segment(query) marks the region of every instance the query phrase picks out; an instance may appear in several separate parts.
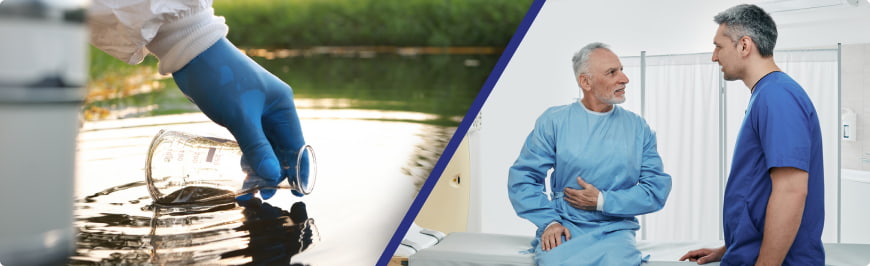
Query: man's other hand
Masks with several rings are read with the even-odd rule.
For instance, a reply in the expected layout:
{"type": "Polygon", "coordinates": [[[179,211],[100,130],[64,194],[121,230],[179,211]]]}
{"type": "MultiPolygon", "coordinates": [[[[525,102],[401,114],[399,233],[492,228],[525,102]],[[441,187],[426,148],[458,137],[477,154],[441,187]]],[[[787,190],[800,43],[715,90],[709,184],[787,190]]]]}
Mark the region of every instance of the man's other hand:
{"type": "Polygon", "coordinates": [[[559,223],[553,223],[547,227],[541,236],[541,245],[543,251],[548,251],[562,244],[562,236],[564,235],[566,241],[570,240],[571,236],[570,231],[559,223]]]}

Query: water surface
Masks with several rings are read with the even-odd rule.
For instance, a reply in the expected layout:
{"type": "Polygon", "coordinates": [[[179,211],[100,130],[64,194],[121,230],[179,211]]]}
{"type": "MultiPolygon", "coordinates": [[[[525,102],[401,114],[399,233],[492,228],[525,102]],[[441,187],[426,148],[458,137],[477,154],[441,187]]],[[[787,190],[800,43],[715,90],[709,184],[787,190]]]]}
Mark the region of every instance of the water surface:
{"type": "Polygon", "coordinates": [[[348,55],[313,55],[254,59],[292,87],[307,143],[314,147],[318,164],[318,175],[313,194],[300,198],[282,189],[273,198],[258,204],[240,204],[233,201],[216,202],[206,207],[156,208],[143,184],[145,159],[150,141],[160,129],[173,129],[191,132],[227,132],[206,118],[181,94],[170,78],[156,76],[154,69],[145,69],[133,75],[116,78],[121,84],[108,79],[90,82],[89,88],[103,93],[89,99],[78,140],[75,223],[80,232],[76,253],[69,262],[74,265],[140,264],[230,264],[372,265],[376,262],[421,185],[429,173],[496,62],[498,55],[394,54],[363,53],[348,55]],[[305,221],[292,218],[304,203],[305,221]]]}
{"type": "Polygon", "coordinates": [[[256,198],[249,201],[216,203],[179,207],[156,207],[149,198],[140,197],[145,190],[145,182],[140,181],[111,188],[88,196],[76,203],[76,225],[78,229],[77,254],[71,258],[69,265],[146,264],[185,264],[260,265],[289,264],[293,255],[304,251],[321,240],[313,218],[309,218],[304,202],[294,202],[284,209],[256,198]]]}
{"type": "Polygon", "coordinates": [[[144,183],[144,166],[149,142],[161,128],[197,132],[218,132],[224,129],[212,123],[202,114],[172,115],[85,123],[79,136],[77,195],[79,199],[75,209],[75,223],[80,232],[75,256],[69,262],[73,265],[136,264],[258,264],[262,261],[274,261],[282,263],[287,258],[291,264],[316,265],[371,265],[375,263],[416,194],[420,181],[425,180],[455,128],[403,121],[428,116],[422,113],[384,111],[299,109],[307,142],[314,147],[318,164],[317,183],[312,194],[301,198],[293,196],[288,190],[281,190],[272,198],[263,202],[256,212],[273,216],[251,215],[251,208],[232,202],[199,208],[155,208],[144,183]],[[304,204],[308,221],[301,223],[293,219],[294,204],[304,204]],[[275,239],[268,237],[276,234],[251,231],[266,224],[272,227],[268,232],[279,232],[285,236],[275,239]],[[311,232],[294,229],[297,224],[307,225],[311,232]],[[291,237],[293,232],[303,232],[298,238],[291,237]],[[250,224],[259,221],[255,227],[250,224]]]}

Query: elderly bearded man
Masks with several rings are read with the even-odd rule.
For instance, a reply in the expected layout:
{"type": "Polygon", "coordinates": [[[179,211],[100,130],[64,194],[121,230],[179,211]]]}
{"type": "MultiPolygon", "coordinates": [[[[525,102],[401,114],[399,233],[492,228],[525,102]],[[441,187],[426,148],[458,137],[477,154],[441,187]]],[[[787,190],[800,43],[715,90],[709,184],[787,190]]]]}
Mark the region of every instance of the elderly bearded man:
{"type": "Polygon", "coordinates": [[[603,43],[592,43],[579,50],[573,58],[575,76],[584,96],[580,101],[568,105],[551,107],[540,116],[525,143],[518,158],[509,171],[508,186],[510,200],[518,215],[537,225],[536,237],[532,244],[537,265],[639,265],[644,259],[635,245],[635,233],[640,227],[635,216],[658,211],[664,206],[671,187],[671,177],[663,171],[662,161],[657,151],[655,135],[643,118],[616,105],[625,101],[625,85],[628,81],[618,57],[603,43]],[[551,181],[552,201],[543,193],[547,172],[552,169],[551,181]]]}

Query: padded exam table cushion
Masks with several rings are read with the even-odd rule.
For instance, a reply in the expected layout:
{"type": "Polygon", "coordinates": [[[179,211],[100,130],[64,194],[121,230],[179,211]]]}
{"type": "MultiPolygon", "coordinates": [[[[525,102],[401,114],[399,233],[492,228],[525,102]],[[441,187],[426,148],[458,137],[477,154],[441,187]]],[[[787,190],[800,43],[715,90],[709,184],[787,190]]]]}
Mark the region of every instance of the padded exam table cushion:
{"type": "MultiPolygon", "coordinates": [[[[409,257],[409,266],[439,266],[508,265],[534,265],[534,254],[523,252],[531,248],[530,243],[533,237],[482,233],[455,232],[448,235],[435,246],[421,250],[409,257]]],[[[678,259],[689,250],[701,248],[721,246],[723,241],[638,241],[637,246],[643,255],[650,255],[649,262],[641,265],[645,266],[698,265],[692,262],[679,262],[678,259]]],[[[826,243],[826,265],[870,265],[870,244],[840,244],[826,243]]],[[[719,265],[719,263],[710,263],[705,265],[719,265]]]]}
{"type": "Polygon", "coordinates": [[[526,236],[520,236],[480,233],[455,232],[447,235],[437,245],[419,251],[409,257],[409,266],[441,266],[464,265],[534,265],[533,253],[524,254],[530,247],[531,238],[526,236]]]}

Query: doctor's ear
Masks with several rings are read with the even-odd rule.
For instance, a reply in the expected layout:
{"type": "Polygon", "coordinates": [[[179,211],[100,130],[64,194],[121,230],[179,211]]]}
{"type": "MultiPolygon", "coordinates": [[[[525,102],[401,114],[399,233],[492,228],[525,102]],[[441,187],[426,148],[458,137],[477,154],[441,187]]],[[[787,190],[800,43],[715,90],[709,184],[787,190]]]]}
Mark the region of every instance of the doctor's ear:
{"type": "Polygon", "coordinates": [[[746,36],[744,36],[739,39],[738,44],[739,49],[740,47],[740,55],[745,56],[749,55],[754,45],[754,43],[751,38],[752,37],[746,36]]]}

